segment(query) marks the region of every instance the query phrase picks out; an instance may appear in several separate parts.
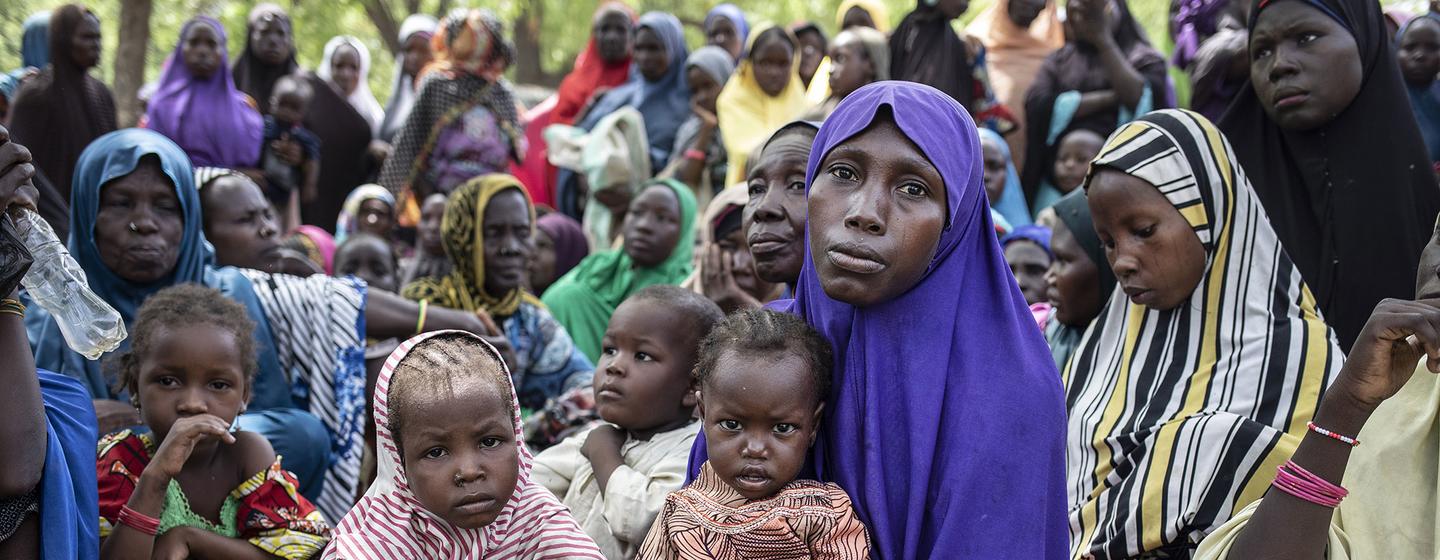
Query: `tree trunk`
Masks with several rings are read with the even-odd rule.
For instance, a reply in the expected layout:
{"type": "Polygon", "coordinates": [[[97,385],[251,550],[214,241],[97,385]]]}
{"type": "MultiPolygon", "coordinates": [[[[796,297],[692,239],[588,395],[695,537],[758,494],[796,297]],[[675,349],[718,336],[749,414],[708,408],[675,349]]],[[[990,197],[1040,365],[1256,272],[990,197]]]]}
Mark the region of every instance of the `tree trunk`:
{"type": "Polygon", "coordinates": [[[558,82],[554,77],[546,74],[541,63],[541,55],[540,32],[543,20],[543,0],[526,0],[519,14],[513,24],[514,45],[516,50],[515,71],[514,75],[516,83],[540,85],[554,87],[558,82]]]}
{"type": "Polygon", "coordinates": [[[154,0],[121,0],[119,34],[114,66],[114,91],[117,107],[117,122],[121,128],[134,126],[143,112],[137,95],[144,82],[146,53],[150,37],[150,21],[154,0]]]}
{"type": "Polygon", "coordinates": [[[362,5],[367,15],[375,27],[391,56],[399,56],[404,48],[398,37],[400,23],[395,17],[389,2],[385,0],[362,0],[362,5]]]}

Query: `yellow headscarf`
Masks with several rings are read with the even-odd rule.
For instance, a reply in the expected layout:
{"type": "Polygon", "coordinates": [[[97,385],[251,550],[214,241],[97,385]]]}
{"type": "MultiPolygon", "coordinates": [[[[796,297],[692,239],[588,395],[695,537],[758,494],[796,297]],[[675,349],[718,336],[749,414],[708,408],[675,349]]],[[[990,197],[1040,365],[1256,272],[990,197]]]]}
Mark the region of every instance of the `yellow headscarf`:
{"type": "Polygon", "coordinates": [[[838,7],[836,15],[836,30],[843,30],[843,21],[845,16],[851,8],[858,7],[868,12],[875,24],[876,29],[883,33],[888,33],[891,29],[890,18],[888,8],[881,0],[843,0],[838,7]]]}
{"type": "Polygon", "coordinates": [[[717,101],[717,114],[729,160],[726,184],[731,185],[744,181],[744,170],[748,155],[777,129],[795,119],[808,107],[803,83],[799,75],[799,42],[791,32],[781,29],[796,51],[792,61],[791,80],[778,96],[771,97],[762,90],[756,78],[752,57],[757,37],[777,26],[770,24],[761,24],[752,30],[747,41],[747,54],[721,92],[717,101]]]}
{"type": "Polygon", "coordinates": [[[527,190],[515,177],[505,174],[486,174],[470,180],[455,190],[448,198],[441,228],[444,249],[454,266],[450,274],[442,278],[421,278],[403,287],[401,296],[416,301],[426,301],[444,307],[469,311],[483,310],[495,317],[507,317],[514,314],[523,300],[538,306],[543,304],[523,288],[517,288],[498,298],[487,293],[484,288],[485,274],[483,225],[485,209],[496,194],[513,189],[525,196],[533,236],[536,222],[535,211],[527,190]]]}

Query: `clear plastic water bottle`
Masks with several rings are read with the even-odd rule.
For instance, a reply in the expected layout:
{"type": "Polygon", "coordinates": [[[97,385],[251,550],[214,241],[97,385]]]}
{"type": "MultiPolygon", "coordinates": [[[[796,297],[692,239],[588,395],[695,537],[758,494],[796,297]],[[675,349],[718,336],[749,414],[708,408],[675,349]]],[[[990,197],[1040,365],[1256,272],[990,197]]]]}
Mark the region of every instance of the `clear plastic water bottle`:
{"type": "Polygon", "coordinates": [[[24,208],[15,208],[10,214],[14,222],[17,235],[34,257],[34,263],[21,281],[29,296],[53,316],[70,348],[88,359],[97,359],[104,353],[116,349],[127,335],[123,320],[119,313],[90,289],[84,272],[55,234],[52,228],[34,211],[24,208]]]}

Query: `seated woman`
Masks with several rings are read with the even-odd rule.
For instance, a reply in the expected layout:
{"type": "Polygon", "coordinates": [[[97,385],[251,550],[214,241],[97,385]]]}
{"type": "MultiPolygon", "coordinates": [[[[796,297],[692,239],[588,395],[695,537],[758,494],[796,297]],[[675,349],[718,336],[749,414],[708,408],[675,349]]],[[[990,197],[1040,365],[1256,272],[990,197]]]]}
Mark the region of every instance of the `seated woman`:
{"type": "Polygon", "coordinates": [[[1065,373],[1069,411],[1068,483],[1072,554],[1097,558],[1188,557],[1200,540],[1246,504],[1260,498],[1274,475],[1272,469],[1293,451],[1344,357],[1317,310],[1306,283],[1288,257],[1227,141],[1202,115],[1164,109],[1118,129],[1093,163],[1086,189],[1095,229],[1125,296],[1114,296],[1082,341],[1065,373]]]}
{"type": "MultiPolygon", "coordinates": [[[[634,107],[642,116],[648,142],[651,168],[644,171],[652,175],[665,167],[676,154],[671,153],[679,126],[690,114],[690,92],[687,84],[685,62],[689,54],[685,44],[681,23],[674,15],[658,12],[649,12],[640,17],[635,27],[634,44],[634,71],[627,82],[598,98],[590,109],[577,123],[578,128],[589,130],[611,113],[623,107],[634,107]]],[[[562,184],[561,189],[572,188],[562,184]]]]}
{"type": "Polygon", "coordinates": [[[1314,291],[1319,307],[1346,350],[1356,338],[1376,305],[1386,298],[1412,299],[1416,266],[1436,214],[1440,212],[1440,190],[1395,63],[1379,5],[1365,0],[1284,0],[1257,6],[1250,18],[1250,84],[1218,124],[1232,141],[1281,240],[1314,291]],[[1306,55],[1288,56],[1294,41],[1307,40],[1306,55]],[[1385,134],[1373,134],[1374,123],[1387,123],[1385,134]],[[1324,39],[1310,44],[1311,35],[1324,39]]]}
{"type": "Polygon", "coordinates": [[[1083,128],[1096,131],[1103,137],[1119,126],[1154,109],[1166,107],[1168,87],[1165,59],[1149,43],[1139,23],[1131,16],[1126,0],[1068,0],[1065,26],[1068,43],[1047,57],[1025,98],[1026,154],[1022,171],[1022,184],[1032,211],[1037,214],[1045,208],[1039,203],[1058,199],[1057,190],[1046,181],[1054,166],[1061,134],[1069,130],[1083,128]]]}
{"type": "Polygon", "coordinates": [[[748,40],[747,52],[717,100],[717,116],[729,159],[725,186],[745,181],[747,157],[778,128],[799,117],[806,107],[805,93],[799,77],[799,41],[784,28],[765,25],[752,30],[748,40]]]}
{"type": "Polygon", "coordinates": [[[734,63],[729,54],[719,47],[705,46],[691,53],[685,64],[686,77],[691,93],[691,116],[680,126],[672,153],[672,162],[665,172],[692,187],[695,191],[700,208],[707,208],[712,197],[725,187],[724,180],[728,173],[728,155],[725,150],[723,136],[719,128],[717,113],[718,96],[734,71],[734,63]]]}
{"type": "Polygon", "coordinates": [[[982,151],[982,159],[987,197],[992,210],[1000,214],[1011,227],[1021,227],[1032,223],[1031,215],[1021,185],[1020,179],[1012,159],[1009,145],[999,133],[981,127],[979,134],[982,151]]]}
{"type": "Polygon", "coordinates": [[[755,270],[755,263],[747,239],[747,232],[742,218],[749,196],[749,188],[745,185],[736,185],[721,192],[712,202],[699,225],[699,249],[694,272],[680,285],[708,297],[728,314],[738,310],[757,309],[766,303],[780,297],[785,288],[784,283],[768,282],[759,278],[755,270]]]}
{"type": "MultiPolygon", "coordinates": [[[[31,356],[24,320],[27,311],[15,289],[27,270],[29,253],[7,226],[0,228],[0,288],[5,294],[0,297],[0,353],[7,357],[0,368],[0,381],[6,389],[6,404],[0,408],[0,447],[7,450],[0,462],[0,558],[35,558],[43,560],[96,560],[99,551],[97,499],[93,444],[97,440],[96,420],[87,389],[79,380],[36,368],[31,356]]],[[[6,141],[0,148],[0,209],[27,208],[35,210],[38,195],[25,170],[31,156],[18,144],[6,141]]],[[[8,140],[8,131],[0,127],[0,139],[8,140]]]]}
{"type": "Polygon", "coordinates": [[[743,11],[732,3],[722,3],[711,9],[707,14],[703,23],[703,29],[706,40],[706,45],[722,48],[730,55],[733,61],[738,62],[744,53],[744,46],[750,32],[750,27],[743,11]]]}
{"type": "Polygon", "coordinates": [[[181,146],[196,166],[211,166],[239,169],[259,167],[263,128],[262,118],[252,101],[235,87],[231,74],[227,71],[226,34],[220,22],[206,16],[199,16],[184,24],[175,48],[168,59],[158,89],[147,104],[146,127],[165,135],[181,146]]]}
{"type": "Polygon", "coordinates": [[[501,328],[509,344],[497,344],[512,372],[522,408],[528,412],[544,406],[545,402],[572,388],[590,384],[594,367],[542,303],[524,289],[534,251],[535,212],[525,188],[513,176],[496,174],[475,178],[458,188],[447,201],[441,228],[442,241],[454,269],[444,277],[424,277],[402,287],[401,295],[414,301],[487,315],[501,328]]]}
{"type": "Polygon", "coordinates": [[[1043,329],[1057,366],[1063,373],[1067,367],[1071,356],[1088,328],[1100,314],[1115,290],[1117,281],[1106,257],[1105,249],[1096,234],[1084,191],[1065,196],[1052,208],[1057,219],[1052,221],[1051,249],[1054,258],[1046,274],[1046,280],[1049,285],[1047,296],[1055,311],[1043,329]]]}
{"type": "MultiPolygon", "coordinates": [[[[359,443],[363,419],[363,339],[366,334],[384,338],[406,336],[420,329],[460,328],[487,333],[486,326],[471,313],[433,308],[422,322],[417,305],[390,294],[368,289],[354,280],[315,276],[303,279],[251,270],[214,267],[211,246],[202,233],[200,199],[190,162],[176,144],[151,130],[125,129],[101,137],[82,154],[72,194],[70,251],[84,271],[92,289],[131,324],[140,305],[154,292],[175,284],[198,283],[214,287],[245,306],[255,324],[259,368],[248,413],[239,416],[242,428],[265,435],[307,486],[302,488],[329,518],[338,518],[354,501],[359,463],[359,443]]],[[[55,321],[43,309],[32,307],[26,322],[38,366],[83,380],[95,402],[101,425],[120,423],[116,428],[138,424],[134,409],[120,401],[127,396],[108,385],[99,360],[89,360],[67,347],[55,321]]],[[[235,235],[264,235],[260,229],[240,230],[235,235]]]]}
{"type": "Polygon", "coordinates": [[[809,121],[794,121],[775,132],[761,148],[758,158],[749,170],[747,182],[748,198],[742,218],[747,242],[755,264],[756,274],[760,281],[785,285],[788,293],[798,283],[805,254],[805,228],[808,211],[805,174],[812,147],[819,125],[809,121]]]}
{"type": "MultiPolygon", "coordinates": [[[[978,136],[967,112],[947,94],[925,85],[894,81],[868,85],[847,97],[821,128],[809,166],[809,245],[794,299],[776,305],[802,317],[834,345],[836,368],[820,434],[808,458],[818,480],[836,483],[848,493],[870,533],[873,553],[882,558],[1065,558],[1067,527],[1064,512],[1064,403],[1057,371],[995,240],[981,177],[978,136]]],[[[691,474],[705,461],[703,436],[692,451],[691,474]]]]}
{"type": "Polygon", "coordinates": [[[529,292],[533,294],[542,294],[560,277],[567,273],[580,263],[589,253],[589,247],[582,226],[572,218],[553,211],[538,217],[535,240],[536,254],[531,263],[529,292]]]}
{"type": "Polygon", "coordinates": [[[390,241],[395,222],[396,210],[396,201],[389,191],[377,184],[366,184],[356,188],[347,195],[340,211],[335,228],[335,244],[343,243],[349,236],[359,233],[367,233],[390,241]]]}
{"type": "MultiPolygon", "coordinates": [[[[829,94],[819,106],[806,113],[804,119],[824,121],[843,98],[863,86],[871,83],[890,79],[890,53],[887,39],[883,33],[867,27],[858,27],[840,32],[829,46],[828,63],[826,70],[829,94]]],[[[814,90],[817,85],[811,84],[810,90],[814,90]]]]}
{"type": "Polygon", "coordinates": [[[648,286],[662,284],[679,285],[691,273],[697,203],[687,186],[672,180],[661,180],[649,184],[640,190],[631,203],[623,225],[623,245],[618,248],[591,254],[574,269],[554,283],[543,296],[543,302],[593,364],[600,356],[602,338],[612,313],[630,295],[648,286]]]}

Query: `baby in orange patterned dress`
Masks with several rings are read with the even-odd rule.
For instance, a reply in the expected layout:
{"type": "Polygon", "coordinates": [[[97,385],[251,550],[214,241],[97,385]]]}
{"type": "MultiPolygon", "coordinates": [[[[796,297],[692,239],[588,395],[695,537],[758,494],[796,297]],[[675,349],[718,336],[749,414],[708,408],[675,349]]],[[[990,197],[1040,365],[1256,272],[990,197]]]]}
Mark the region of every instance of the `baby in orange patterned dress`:
{"type": "Polygon", "coordinates": [[[309,558],[318,554],[330,540],[330,527],[315,507],[299,493],[296,477],[281,467],[281,460],[263,436],[233,427],[248,402],[256,367],[254,325],[244,307],[214,289],[196,285],[181,285],[156,292],[138,311],[130,352],[119,358],[120,381],[150,432],[143,434],[125,430],[102,437],[98,445],[97,472],[102,560],[129,558],[309,558]]]}
{"type": "Polygon", "coordinates": [[[641,559],[785,559],[816,558],[831,560],[865,559],[869,553],[868,536],[845,491],[835,484],[796,479],[815,440],[823,412],[833,361],[830,344],[800,317],[766,310],[736,312],[715,328],[702,344],[696,375],[700,391],[699,407],[709,458],[691,486],[670,494],[637,557],[641,559]]]}

